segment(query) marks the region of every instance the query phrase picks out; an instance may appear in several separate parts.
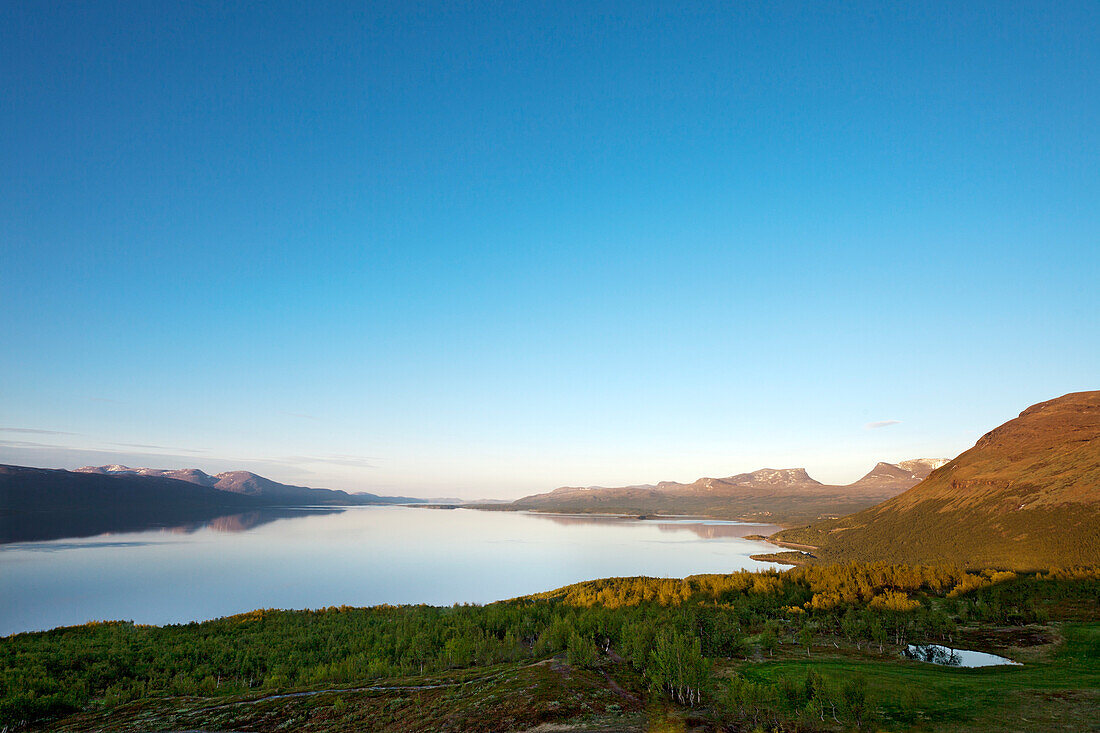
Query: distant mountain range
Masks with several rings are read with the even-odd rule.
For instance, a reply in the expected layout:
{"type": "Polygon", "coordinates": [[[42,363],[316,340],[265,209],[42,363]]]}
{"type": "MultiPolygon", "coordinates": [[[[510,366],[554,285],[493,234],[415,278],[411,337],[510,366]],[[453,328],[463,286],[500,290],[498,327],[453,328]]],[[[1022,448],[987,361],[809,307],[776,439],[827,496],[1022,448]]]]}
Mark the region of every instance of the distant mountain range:
{"type": "Polygon", "coordinates": [[[974,447],[938,469],[913,488],[881,504],[846,517],[779,532],[772,539],[811,546],[812,553],[822,560],[882,560],[913,563],[962,563],[973,566],[1027,569],[1100,564],[1100,391],[1074,393],[1029,407],[1017,417],[981,437],[974,447]]]}
{"type": "Polygon", "coordinates": [[[87,467],[74,471],[0,465],[0,543],[86,536],[109,532],[135,531],[153,526],[166,527],[208,522],[216,518],[265,508],[301,506],[341,506],[413,503],[416,499],[285,485],[243,470],[211,476],[197,469],[171,470],[114,466],[87,467]]]}
{"type": "MultiPolygon", "coordinates": [[[[504,504],[479,504],[481,509],[645,515],[690,514],[779,524],[790,527],[771,536],[771,541],[809,550],[817,561],[876,560],[911,563],[959,563],[972,566],[1028,569],[1100,564],[1100,391],[1072,393],[1034,406],[982,437],[974,447],[954,459],[918,459],[892,463],[880,462],[858,481],[842,486],[822,484],[801,468],[765,469],[725,477],[618,487],[564,487],[504,504]]],[[[211,475],[197,469],[173,470],[106,465],[71,471],[0,465],[0,543],[162,526],[188,525],[268,507],[338,506],[413,503],[416,499],[286,485],[243,470],[211,475]]]]}
{"type": "Polygon", "coordinates": [[[177,469],[134,468],[117,465],[89,466],[76,469],[78,473],[118,476],[150,477],[171,479],[213,488],[222,491],[261,499],[265,505],[356,505],[406,503],[422,501],[418,499],[407,497],[380,496],[364,492],[350,494],[345,491],[283,484],[247,471],[233,471],[210,475],[198,469],[177,469]]]}
{"type": "Polygon", "coordinates": [[[841,486],[824,484],[812,478],[804,468],[764,469],[722,478],[701,478],[689,484],[666,481],[653,484],[618,487],[562,487],[546,493],[524,497],[501,508],[568,513],[695,514],[787,524],[809,521],[823,517],[844,515],[873,505],[913,487],[949,459],[914,459],[895,464],[880,462],[866,475],[854,483],[841,486]]]}

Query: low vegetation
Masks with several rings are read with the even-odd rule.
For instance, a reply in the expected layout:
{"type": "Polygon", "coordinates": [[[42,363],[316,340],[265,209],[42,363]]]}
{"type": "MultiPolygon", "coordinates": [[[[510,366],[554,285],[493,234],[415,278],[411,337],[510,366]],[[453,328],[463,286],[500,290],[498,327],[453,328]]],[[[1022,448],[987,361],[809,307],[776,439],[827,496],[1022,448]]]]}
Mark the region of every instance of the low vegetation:
{"type": "Polygon", "coordinates": [[[12,730],[269,730],[525,730],[548,722],[593,730],[677,729],[849,730],[1049,729],[1088,730],[1100,710],[1100,568],[1034,574],[881,564],[851,564],[671,579],[621,578],[596,581],[487,606],[335,608],[313,611],[264,610],[203,623],[158,627],[112,622],[17,635],[0,640],[0,725],[12,730]],[[899,651],[913,642],[940,642],[1007,654],[1026,663],[1021,667],[960,670],[904,660],[899,651]]]}
{"type": "Polygon", "coordinates": [[[639,516],[654,518],[686,515],[719,519],[766,523],[787,527],[797,526],[824,518],[846,515],[872,506],[884,497],[851,496],[839,489],[835,492],[816,495],[772,493],[764,497],[665,495],[650,491],[628,492],[624,495],[608,492],[595,491],[588,495],[548,498],[537,503],[522,500],[508,504],[492,504],[472,505],[477,509],[489,511],[532,511],[556,514],[585,514],[639,516]]]}

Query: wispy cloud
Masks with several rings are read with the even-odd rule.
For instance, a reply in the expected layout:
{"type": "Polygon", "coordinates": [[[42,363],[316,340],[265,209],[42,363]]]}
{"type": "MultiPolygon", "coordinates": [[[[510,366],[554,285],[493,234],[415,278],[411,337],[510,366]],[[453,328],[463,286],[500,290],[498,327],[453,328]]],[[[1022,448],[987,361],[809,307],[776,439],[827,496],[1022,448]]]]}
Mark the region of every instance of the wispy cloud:
{"type": "Polygon", "coordinates": [[[118,443],[111,443],[111,445],[123,447],[158,450],[175,451],[192,454],[199,454],[208,453],[209,451],[202,449],[195,449],[174,447],[148,444],[118,443]]]}
{"type": "MultiPolygon", "coordinates": [[[[362,456],[342,454],[330,454],[269,457],[247,457],[219,455],[190,449],[160,447],[144,444],[109,444],[117,447],[74,447],[56,444],[0,438],[0,464],[26,465],[59,468],[73,468],[86,465],[118,464],[159,468],[199,468],[213,475],[222,471],[235,470],[249,470],[278,481],[314,486],[332,486],[337,466],[355,469],[376,469],[375,459],[362,456]]],[[[346,486],[347,481],[335,488],[362,489],[361,485],[346,486]]]]}
{"type": "Polygon", "coordinates": [[[375,468],[374,459],[358,456],[338,455],[314,456],[289,456],[283,459],[286,463],[293,464],[320,464],[337,465],[364,468],[375,468]]]}
{"type": "Polygon", "coordinates": [[[316,421],[320,421],[321,418],[313,415],[301,413],[292,412],[284,411],[280,411],[282,414],[293,417],[298,418],[311,420],[316,421]]]}
{"type": "Polygon", "coordinates": [[[0,447],[27,448],[64,448],[64,446],[59,446],[54,444],[26,441],[18,441],[0,440],[0,447]]]}
{"type": "Polygon", "coordinates": [[[0,432],[22,433],[26,434],[49,435],[77,435],[77,433],[49,430],[25,428],[13,427],[0,427],[0,432]]]}
{"type": "Polygon", "coordinates": [[[867,423],[864,428],[869,430],[887,427],[901,423],[901,420],[886,420],[882,421],[879,421],[867,423]]]}
{"type": "Polygon", "coordinates": [[[160,468],[182,468],[199,467],[211,474],[226,470],[249,470],[266,475],[276,471],[285,471],[288,466],[282,460],[246,459],[205,454],[201,456],[176,450],[157,452],[148,449],[128,450],[121,448],[74,447],[38,442],[6,440],[0,438],[0,463],[13,463],[23,465],[38,465],[54,467],[69,467],[118,463],[126,465],[160,468]]]}
{"type": "MultiPolygon", "coordinates": [[[[111,454],[118,452],[108,448],[82,447],[67,446],[55,443],[49,443],[0,439],[0,447],[18,448],[55,449],[77,452],[111,454]]],[[[163,455],[186,454],[205,454],[210,452],[204,449],[194,449],[145,444],[121,443],[111,443],[107,445],[126,448],[133,448],[171,452],[163,455]]],[[[57,431],[38,430],[7,428],[0,428],[0,432],[13,432],[49,435],[78,435],[80,434],[57,431]]]]}

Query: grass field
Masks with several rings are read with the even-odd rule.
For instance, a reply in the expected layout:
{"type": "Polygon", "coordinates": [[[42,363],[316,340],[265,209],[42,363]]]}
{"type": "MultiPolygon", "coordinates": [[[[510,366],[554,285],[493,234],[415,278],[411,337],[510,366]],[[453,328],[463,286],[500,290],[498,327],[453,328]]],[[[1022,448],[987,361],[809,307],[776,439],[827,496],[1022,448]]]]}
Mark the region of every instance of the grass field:
{"type": "Polygon", "coordinates": [[[1026,647],[985,646],[985,650],[1023,662],[1022,666],[1001,666],[969,669],[946,667],[898,658],[896,650],[888,649],[890,655],[862,654],[840,650],[812,652],[809,658],[793,650],[774,661],[729,666],[750,679],[773,682],[782,677],[803,679],[811,668],[826,678],[839,681],[858,676],[866,682],[868,695],[879,715],[878,728],[893,731],[1100,731],[1100,623],[1055,625],[1047,628],[1052,643],[1026,647]]]}

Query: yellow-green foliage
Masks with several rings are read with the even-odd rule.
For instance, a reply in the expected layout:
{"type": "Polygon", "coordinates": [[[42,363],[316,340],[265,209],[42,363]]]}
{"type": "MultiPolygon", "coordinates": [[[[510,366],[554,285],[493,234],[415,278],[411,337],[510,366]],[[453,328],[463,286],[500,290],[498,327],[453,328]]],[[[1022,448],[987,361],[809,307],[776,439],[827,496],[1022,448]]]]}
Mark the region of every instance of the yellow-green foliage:
{"type": "MultiPolygon", "coordinates": [[[[745,571],[724,575],[697,575],[682,579],[638,577],[612,578],[575,584],[553,591],[530,596],[530,600],[547,600],[581,608],[599,606],[612,609],[650,603],[666,606],[678,606],[686,603],[721,602],[740,595],[767,596],[789,596],[792,585],[809,592],[810,599],[799,604],[805,609],[824,610],[846,605],[873,602],[879,607],[901,610],[914,607],[906,594],[921,593],[956,596],[980,588],[1014,579],[1018,576],[1013,572],[969,571],[957,566],[927,566],[883,563],[848,563],[844,564],[803,566],[787,570],[745,571]]],[[[1075,577],[1080,579],[1097,577],[1100,569],[1077,569],[1075,577]]]]}
{"type": "Polygon", "coordinates": [[[869,603],[870,607],[894,611],[908,611],[916,609],[921,605],[919,601],[909,598],[907,594],[903,592],[887,590],[884,594],[874,596],[869,603]]]}

